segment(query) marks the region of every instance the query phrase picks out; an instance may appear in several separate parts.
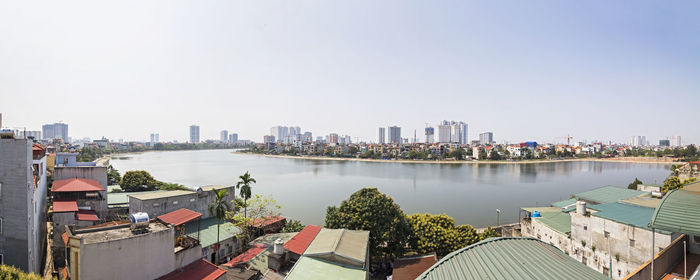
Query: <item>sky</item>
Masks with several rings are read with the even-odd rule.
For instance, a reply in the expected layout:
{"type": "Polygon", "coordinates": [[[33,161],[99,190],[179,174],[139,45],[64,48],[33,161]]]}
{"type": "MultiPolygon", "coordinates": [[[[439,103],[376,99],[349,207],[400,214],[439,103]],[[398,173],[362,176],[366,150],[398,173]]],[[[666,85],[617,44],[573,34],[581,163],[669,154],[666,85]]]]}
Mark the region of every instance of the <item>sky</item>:
{"type": "Polygon", "coordinates": [[[261,141],[274,125],[294,125],[319,137],[328,133],[349,134],[355,140],[376,141],[377,127],[401,126],[403,137],[412,138],[415,129],[421,141],[425,123],[435,125],[444,119],[468,122],[470,139],[478,139],[478,133],[492,131],[495,141],[565,142],[569,133],[575,141],[592,140],[628,142],[632,135],[644,135],[653,143],[672,135],[681,135],[684,144],[700,143],[700,130],[696,127],[700,97],[700,1],[290,1],[4,1],[0,1],[0,108],[4,126],[40,130],[42,123],[67,122],[71,138],[147,140],[151,132],[159,133],[161,140],[187,141],[189,124],[199,124],[202,139],[218,139],[220,130],[239,133],[239,138],[261,141]]]}

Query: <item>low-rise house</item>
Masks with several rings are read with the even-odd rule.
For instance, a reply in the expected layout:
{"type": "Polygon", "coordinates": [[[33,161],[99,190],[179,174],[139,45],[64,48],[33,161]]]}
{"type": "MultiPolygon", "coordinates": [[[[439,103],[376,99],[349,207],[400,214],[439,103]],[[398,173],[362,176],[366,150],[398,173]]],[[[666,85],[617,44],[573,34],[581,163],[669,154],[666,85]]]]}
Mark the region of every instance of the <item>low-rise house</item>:
{"type": "Polygon", "coordinates": [[[279,216],[268,216],[264,217],[260,217],[253,220],[251,226],[256,229],[257,232],[256,237],[264,234],[276,233],[280,232],[283,227],[285,226],[286,222],[286,218],[279,216]]]}
{"type": "Polygon", "coordinates": [[[502,237],[487,239],[451,253],[444,257],[415,279],[526,279],[538,280],[555,279],[610,279],[568,256],[553,246],[533,238],[507,238],[502,237]]]}
{"type": "Polygon", "coordinates": [[[203,214],[203,220],[210,217],[208,209],[209,205],[215,201],[216,196],[212,190],[217,190],[225,189],[228,193],[225,199],[227,201],[232,201],[234,198],[234,186],[205,186],[199,188],[195,191],[178,190],[174,191],[145,193],[131,194],[128,196],[129,200],[129,213],[145,212],[154,217],[183,208],[198,212],[203,214]]]}
{"type": "Polygon", "coordinates": [[[287,275],[286,279],[368,279],[369,261],[369,232],[343,229],[329,229],[323,228],[314,239],[294,265],[287,275]]]}
{"type": "Polygon", "coordinates": [[[420,275],[425,271],[436,263],[438,259],[437,260],[436,254],[429,254],[431,255],[412,256],[399,258],[393,261],[392,280],[413,280],[420,275]]]}
{"type": "Polygon", "coordinates": [[[285,242],[284,247],[290,254],[290,258],[294,260],[298,260],[303,254],[314,239],[321,230],[321,227],[311,225],[307,225],[304,229],[294,236],[287,242],[285,242]]]}
{"type": "Polygon", "coordinates": [[[229,257],[233,257],[240,249],[242,245],[236,236],[242,232],[240,228],[227,221],[221,221],[219,226],[218,237],[220,246],[219,249],[219,254],[216,254],[217,232],[217,225],[219,222],[214,216],[208,218],[204,218],[198,223],[188,223],[185,228],[185,235],[199,240],[201,247],[200,257],[203,257],[213,263],[221,263],[226,261],[229,257]]]}

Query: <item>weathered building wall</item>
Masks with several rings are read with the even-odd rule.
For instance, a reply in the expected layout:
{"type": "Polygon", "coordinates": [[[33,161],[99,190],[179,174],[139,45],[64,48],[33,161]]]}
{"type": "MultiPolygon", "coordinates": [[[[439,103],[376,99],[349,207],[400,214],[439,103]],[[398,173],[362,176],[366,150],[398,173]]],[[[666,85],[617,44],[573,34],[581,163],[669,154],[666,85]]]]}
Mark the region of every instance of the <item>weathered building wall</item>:
{"type": "Polygon", "coordinates": [[[568,236],[552,229],[544,224],[540,222],[538,218],[534,218],[532,221],[532,230],[534,237],[558,248],[562,251],[567,254],[571,254],[571,241],[568,236]]]}
{"type": "Polygon", "coordinates": [[[41,157],[41,158],[33,160],[33,166],[37,169],[36,172],[37,176],[36,185],[33,190],[30,209],[29,223],[30,229],[29,242],[33,256],[30,257],[33,266],[39,271],[45,250],[44,249],[46,242],[46,215],[48,206],[47,205],[47,191],[46,156],[41,157]]]}
{"type": "MultiPolygon", "coordinates": [[[[602,273],[611,269],[613,279],[621,279],[639,267],[651,258],[652,231],[620,223],[590,215],[584,215],[572,212],[572,234],[572,248],[575,253],[571,256],[580,261],[586,258],[585,264],[602,273]],[[585,248],[582,243],[582,239],[586,244],[585,248]],[[610,265],[612,261],[612,269],[610,265]]],[[[655,233],[655,254],[670,244],[673,236],[665,234],[655,233]]]]}
{"type": "Polygon", "coordinates": [[[80,255],[79,265],[80,271],[80,279],[110,279],[119,280],[123,279],[146,280],[154,279],[164,275],[174,270],[174,232],[172,228],[146,234],[138,235],[122,239],[98,243],[81,244],[79,251],[80,255]]]}
{"type": "Polygon", "coordinates": [[[90,179],[97,180],[103,188],[107,189],[107,167],[101,166],[92,166],[70,167],[63,167],[55,166],[54,180],[58,180],[67,179],[77,178],[90,179]]]}
{"type": "MultiPolygon", "coordinates": [[[[212,191],[204,191],[200,193],[196,192],[192,192],[188,194],[176,196],[143,200],[139,199],[133,196],[129,196],[129,213],[145,212],[149,214],[149,217],[155,217],[183,208],[185,208],[203,214],[202,219],[205,219],[211,216],[208,210],[208,206],[215,201],[216,197],[212,191]]],[[[228,194],[225,200],[230,203],[234,198],[234,192],[233,187],[221,188],[223,189],[227,189],[228,194]]]]}
{"type": "Polygon", "coordinates": [[[38,272],[35,262],[30,260],[30,250],[32,258],[36,256],[35,246],[29,244],[31,234],[34,234],[29,225],[34,224],[28,220],[34,213],[29,209],[33,206],[32,161],[32,143],[24,139],[0,139],[0,219],[2,219],[2,233],[0,233],[0,252],[3,256],[3,262],[29,272],[38,272]]]}
{"type": "Polygon", "coordinates": [[[201,246],[198,245],[175,253],[175,258],[174,269],[177,269],[187,265],[203,257],[201,254],[202,250],[201,246]]]}

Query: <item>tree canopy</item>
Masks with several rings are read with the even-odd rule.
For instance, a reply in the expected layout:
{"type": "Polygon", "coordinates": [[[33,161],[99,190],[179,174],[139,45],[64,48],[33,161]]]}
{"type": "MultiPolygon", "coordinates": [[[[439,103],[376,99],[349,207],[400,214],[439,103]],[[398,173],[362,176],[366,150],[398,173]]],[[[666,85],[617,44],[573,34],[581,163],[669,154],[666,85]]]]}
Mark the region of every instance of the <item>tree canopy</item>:
{"type": "Polygon", "coordinates": [[[692,178],[681,181],[677,176],[671,176],[665,180],[661,188],[661,190],[664,195],[669,192],[673,190],[678,189],[685,185],[693,182],[697,180],[696,178],[692,178]]]}
{"type": "Polygon", "coordinates": [[[124,190],[128,192],[141,191],[148,191],[155,190],[158,184],[158,183],[148,172],[141,170],[135,171],[127,171],[121,179],[120,183],[120,187],[124,190]]]}
{"type": "Polygon", "coordinates": [[[635,178],[635,179],[632,183],[628,185],[628,189],[636,190],[638,185],[641,184],[643,184],[642,181],[637,178],[635,178]]]}
{"type": "Polygon", "coordinates": [[[435,215],[429,213],[423,214],[418,213],[407,216],[407,220],[411,230],[409,241],[411,248],[420,254],[426,254],[434,252],[440,256],[444,256],[454,251],[472,244],[479,241],[480,237],[471,225],[465,225],[455,226],[454,219],[445,214],[435,215]]]}
{"type": "Polygon", "coordinates": [[[285,225],[282,230],[282,232],[288,233],[293,232],[298,232],[302,230],[305,226],[298,220],[289,220],[285,225]]]}
{"type": "Polygon", "coordinates": [[[410,232],[410,228],[403,212],[391,197],[381,193],[375,188],[363,188],[353,194],[346,200],[341,203],[339,207],[332,206],[328,207],[325,222],[325,227],[334,229],[339,228],[345,228],[353,230],[365,230],[370,231],[369,241],[370,255],[373,263],[377,263],[386,258],[391,258],[401,256],[405,251],[408,240],[408,236],[410,232]]]}

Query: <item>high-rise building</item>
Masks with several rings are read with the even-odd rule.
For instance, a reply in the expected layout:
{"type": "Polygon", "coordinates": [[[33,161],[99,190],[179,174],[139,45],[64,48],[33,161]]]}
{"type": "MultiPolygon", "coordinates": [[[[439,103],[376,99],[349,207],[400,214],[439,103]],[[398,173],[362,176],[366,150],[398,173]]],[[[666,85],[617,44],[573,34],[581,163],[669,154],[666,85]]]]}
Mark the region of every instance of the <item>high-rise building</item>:
{"type": "Polygon", "coordinates": [[[345,144],[350,144],[352,143],[351,136],[347,135],[344,136],[345,140],[345,144]]]}
{"type": "Polygon", "coordinates": [[[452,130],[451,126],[448,121],[444,121],[439,125],[438,126],[438,142],[443,143],[450,143],[451,141],[452,130]]]}
{"type": "Polygon", "coordinates": [[[53,139],[61,139],[65,142],[69,142],[68,133],[68,125],[63,123],[55,123],[53,124],[47,124],[42,126],[42,132],[44,139],[50,140],[53,139]]]}
{"type": "Polygon", "coordinates": [[[275,136],[276,141],[278,142],[282,142],[286,139],[289,134],[289,127],[283,126],[276,126],[271,128],[270,136],[271,135],[275,136]]]}
{"type": "Polygon", "coordinates": [[[386,131],[384,127],[379,127],[378,132],[378,144],[385,144],[386,142],[386,131]]]}
{"type": "Polygon", "coordinates": [[[312,133],[307,131],[308,132],[304,132],[302,139],[303,142],[313,142],[313,137],[312,133]]]}
{"type": "Polygon", "coordinates": [[[150,136],[150,141],[151,145],[154,145],[155,143],[159,143],[159,133],[151,133],[150,136]]]}
{"type": "Polygon", "coordinates": [[[197,125],[191,125],[189,129],[189,138],[190,143],[199,143],[200,141],[200,127],[197,125]]]}
{"type": "Polygon", "coordinates": [[[220,133],[220,141],[224,142],[228,142],[228,138],[229,134],[227,130],[222,130],[220,133]]]}
{"type": "Polygon", "coordinates": [[[673,147],[680,147],[682,146],[681,137],[680,135],[670,136],[670,145],[673,147]]]}
{"type": "Polygon", "coordinates": [[[237,143],[238,141],[238,135],[237,133],[233,133],[229,135],[229,142],[232,143],[237,143]]]}
{"type": "Polygon", "coordinates": [[[663,140],[659,140],[659,146],[664,147],[670,147],[670,140],[666,139],[661,139],[663,140]]]}
{"type": "Polygon", "coordinates": [[[467,144],[469,143],[468,136],[468,125],[465,123],[460,121],[457,125],[459,128],[460,133],[459,136],[459,143],[462,144],[467,144]]]}
{"type": "Polygon", "coordinates": [[[328,143],[339,143],[339,138],[338,134],[334,133],[332,133],[328,135],[328,143]]]}
{"type": "Polygon", "coordinates": [[[0,261],[4,264],[17,267],[27,272],[40,273],[46,244],[46,219],[47,203],[46,199],[47,191],[46,156],[46,150],[41,146],[26,138],[24,139],[0,139],[0,261]]]}
{"type": "Polygon", "coordinates": [[[429,126],[425,128],[425,135],[426,143],[433,143],[434,141],[434,128],[429,126]]]}
{"type": "Polygon", "coordinates": [[[30,137],[36,140],[41,140],[41,131],[19,131],[18,136],[19,134],[20,138],[30,138],[30,137]]]}
{"type": "Polygon", "coordinates": [[[646,138],[645,136],[632,136],[630,140],[630,146],[635,147],[647,146],[646,138]]]}
{"type": "Polygon", "coordinates": [[[401,128],[397,126],[392,126],[388,127],[388,139],[389,143],[397,144],[401,144],[402,143],[401,134],[401,128]]]}
{"type": "Polygon", "coordinates": [[[271,143],[275,143],[275,139],[276,140],[274,135],[265,135],[264,138],[264,143],[266,144],[271,143]]]}
{"type": "Polygon", "coordinates": [[[491,132],[485,132],[480,134],[479,135],[479,140],[480,144],[484,145],[488,145],[493,143],[493,133],[491,132]]]}

